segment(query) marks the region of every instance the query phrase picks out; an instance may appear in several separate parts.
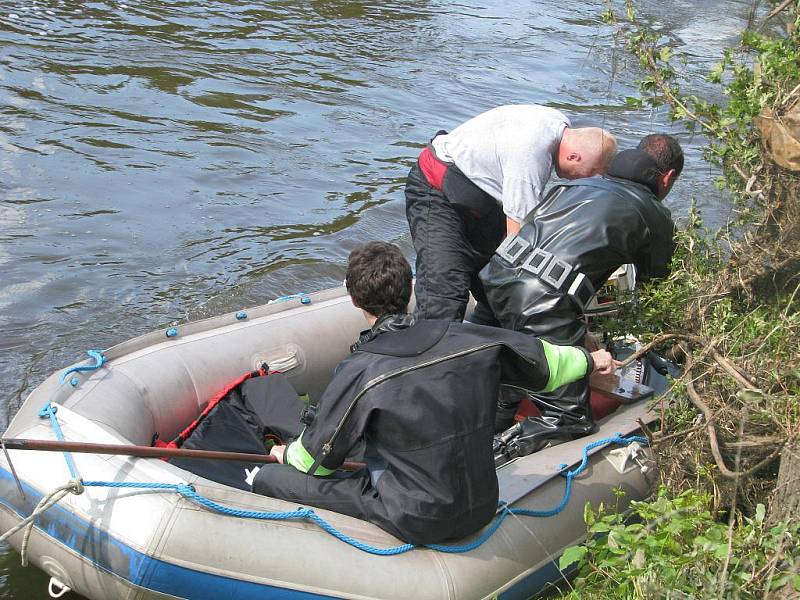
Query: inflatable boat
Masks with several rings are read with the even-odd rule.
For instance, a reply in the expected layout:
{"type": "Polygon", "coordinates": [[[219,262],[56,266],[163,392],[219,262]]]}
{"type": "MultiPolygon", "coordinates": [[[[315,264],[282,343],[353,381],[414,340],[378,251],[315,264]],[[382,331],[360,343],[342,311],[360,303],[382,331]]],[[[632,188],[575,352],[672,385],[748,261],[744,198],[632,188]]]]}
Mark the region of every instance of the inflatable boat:
{"type": "MultiPolygon", "coordinates": [[[[0,530],[7,532],[35,514],[30,528],[15,532],[7,539],[28,560],[50,575],[50,595],[57,596],[71,589],[91,599],[189,598],[193,599],[334,598],[437,599],[530,598],[565,576],[556,567],[563,549],[584,539],[584,503],[615,505],[620,509],[650,493],[655,473],[640,425],[653,421],[645,402],[619,403],[631,395],[624,383],[618,394],[600,394],[609,408],[596,434],[503,462],[497,469],[501,500],[495,521],[471,537],[436,547],[411,547],[369,523],[333,512],[305,507],[216,483],[163,460],[124,456],[9,450],[0,454],[0,530]],[[626,493],[619,499],[615,487],[626,493]]],[[[170,440],[193,421],[225,384],[265,364],[285,374],[296,390],[318,399],[337,365],[365,325],[361,311],[353,307],[342,287],[157,331],[115,346],[50,376],[28,396],[3,437],[150,446],[157,435],[170,440]]]]}

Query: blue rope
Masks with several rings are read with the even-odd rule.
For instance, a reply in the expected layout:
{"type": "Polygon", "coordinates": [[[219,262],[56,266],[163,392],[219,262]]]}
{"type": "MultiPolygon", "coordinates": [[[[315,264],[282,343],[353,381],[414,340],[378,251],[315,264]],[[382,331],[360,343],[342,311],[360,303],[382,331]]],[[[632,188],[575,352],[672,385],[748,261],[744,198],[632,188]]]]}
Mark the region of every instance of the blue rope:
{"type": "Polygon", "coordinates": [[[416,546],[412,544],[405,544],[391,548],[379,548],[367,545],[339,531],[309,508],[300,508],[294,511],[274,512],[266,512],[235,509],[221,505],[199,494],[190,485],[159,483],[84,481],[83,486],[89,487],[131,488],[142,489],[157,489],[174,491],[186,498],[221,514],[241,518],[246,518],[262,520],[277,520],[306,519],[315,523],[321,528],[335,537],[356,548],[365,552],[378,555],[395,555],[410,551],[416,546]]]}
{"type": "Polygon", "coordinates": [[[107,360],[100,350],[88,350],[87,354],[95,360],[95,364],[91,365],[77,366],[72,367],[64,371],[64,372],[61,376],[59,384],[63,384],[65,382],[68,375],[75,372],[82,372],[94,370],[100,368],[107,360]]]}
{"type": "MultiPolygon", "coordinates": [[[[53,429],[57,440],[64,441],[65,437],[56,416],[57,408],[51,405],[50,401],[48,401],[38,414],[42,418],[49,418],[51,426],[53,429]]],[[[80,476],[70,452],[64,451],[63,453],[72,479],[80,479],[80,476]]]]}
{"type": "Polygon", "coordinates": [[[435,544],[429,544],[425,547],[444,553],[465,553],[477,548],[487,541],[497,530],[510,512],[507,506],[504,506],[501,512],[489,527],[477,538],[470,543],[458,546],[450,546],[435,544]]]}
{"type": "MultiPolygon", "coordinates": [[[[94,359],[95,363],[91,365],[75,366],[68,369],[63,372],[60,378],[60,384],[63,385],[71,373],[91,371],[100,368],[107,361],[101,350],[88,350],[87,354],[94,359]]],[[[57,408],[52,405],[48,400],[39,413],[40,418],[49,418],[50,423],[53,430],[58,441],[64,441],[65,437],[56,416],[57,408]]],[[[63,452],[72,479],[81,479],[70,452],[63,452]]],[[[77,381],[74,377],[70,383],[73,387],[77,385],[77,381]]]]}
{"type": "Polygon", "coordinates": [[[308,294],[300,292],[302,293],[298,293],[282,296],[272,300],[267,304],[272,304],[285,302],[294,299],[299,299],[302,304],[311,304],[312,301],[308,294]]]}
{"type": "Polygon", "coordinates": [[[609,444],[616,444],[627,445],[634,442],[647,445],[649,441],[645,438],[640,436],[632,436],[628,438],[624,438],[618,433],[612,437],[601,439],[586,445],[583,449],[582,454],[582,459],[578,466],[574,469],[562,474],[566,477],[565,489],[563,497],[560,503],[552,509],[544,510],[537,510],[517,508],[515,509],[509,509],[512,514],[519,515],[537,517],[548,517],[553,516],[561,512],[568,504],[571,492],[573,479],[581,474],[587,468],[589,457],[589,452],[597,447],[609,444]]]}
{"type": "MultiPolygon", "coordinates": [[[[419,546],[408,543],[389,548],[380,548],[363,543],[341,532],[309,508],[299,508],[293,511],[275,512],[266,512],[235,509],[221,505],[197,493],[191,485],[182,484],[128,482],[83,481],[84,486],[119,488],[154,489],[175,491],[187,499],[221,514],[241,518],[269,520],[305,519],[317,524],[320,528],[342,541],[362,551],[376,555],[388,556],[402,554],[419,546]]],[[[598,447],[613,443],[625,445],[635,442],[647,445],[648,440],[640,436],[623,437],[617,433],[613,437],[601,439],[586,445],[583,450],[581,462],[576,468],[565,473],[566,485],[562,501],[554,508],[548,510],[512,509],[503,503],[501,512],[488,528],[477,538],[468,544],[453,546],[430,544],[422,546],[437,551],[447,553],[464,553],[476,549],[488,540],[497,530],[509,514],[538,517],[548,517],[560,513],[569,502],[573,479],[582,473],[588,465],[589,452],[598,447]]]]}

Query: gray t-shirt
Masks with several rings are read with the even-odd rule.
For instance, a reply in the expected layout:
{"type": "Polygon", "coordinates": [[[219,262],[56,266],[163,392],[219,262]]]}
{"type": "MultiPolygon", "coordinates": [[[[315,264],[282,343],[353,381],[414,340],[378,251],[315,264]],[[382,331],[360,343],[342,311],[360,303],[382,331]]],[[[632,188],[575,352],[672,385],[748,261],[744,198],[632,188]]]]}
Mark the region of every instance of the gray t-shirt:
{"type": "Polygon", "coordinates": [[[552,172],[555,157],[564,129],[570,126],[570,120],[560,111],[548,107],[532,105],[506,105],[489,110],[467,121],[448,134],[437,136],[432,143],[438,159],[455,164],[470,180],[501,203],[505,214],[520,223],[540,201],[546,184],[552,172]]]}

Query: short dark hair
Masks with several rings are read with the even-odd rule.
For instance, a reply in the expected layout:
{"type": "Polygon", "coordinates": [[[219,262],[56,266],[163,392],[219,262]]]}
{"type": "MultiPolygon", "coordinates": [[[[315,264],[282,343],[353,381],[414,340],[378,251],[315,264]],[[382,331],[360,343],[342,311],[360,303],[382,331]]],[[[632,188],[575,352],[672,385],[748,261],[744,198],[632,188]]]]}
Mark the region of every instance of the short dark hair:
{"type": "Polygon", "coordinates": [[[669,134],[657,133],[645,136],[638,145],[638,149],[647,153],[655,160],[660,171],[665,173],[674,168],[678,177],[682,171],[684,163],[684,155],[678,140],[669,134]]]}
{"type": "Polygon", "coordinates": [[[354,305],[379,318],[385,315],[406,312],[412,290],[412,273],[410,265],[396,245],[384,242],[373,241],[363,245],[353,250],[349,256],[345,283],[354,305]]]}

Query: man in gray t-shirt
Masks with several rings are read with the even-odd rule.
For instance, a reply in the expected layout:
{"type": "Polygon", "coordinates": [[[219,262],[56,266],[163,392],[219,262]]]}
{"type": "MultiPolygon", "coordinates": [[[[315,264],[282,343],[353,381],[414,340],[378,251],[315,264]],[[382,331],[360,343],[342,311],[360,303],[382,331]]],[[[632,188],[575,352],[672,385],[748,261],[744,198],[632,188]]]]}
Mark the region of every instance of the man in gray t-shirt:
{"type": "Polygon", "coordinates": [[[496,323],[485,304],[485,296],[477,275],[506,235],[516,233],[525,217],[539,202],[553,168],[560,177],[575,179],[603,173],[616,149],[614,137],[600,128],[571,128],[569,119],[558,110],[538,105],[509,105],[492,109],[469,120],[449,133],[439,132],[423,152],[409,174],[406,189],[406,211],[417,255],[415,292],[418,314],[424,318],[463,319],[470,290],[479,302],[471,320],[488,324],[496,323]]]}

